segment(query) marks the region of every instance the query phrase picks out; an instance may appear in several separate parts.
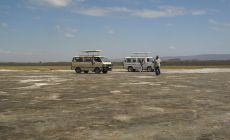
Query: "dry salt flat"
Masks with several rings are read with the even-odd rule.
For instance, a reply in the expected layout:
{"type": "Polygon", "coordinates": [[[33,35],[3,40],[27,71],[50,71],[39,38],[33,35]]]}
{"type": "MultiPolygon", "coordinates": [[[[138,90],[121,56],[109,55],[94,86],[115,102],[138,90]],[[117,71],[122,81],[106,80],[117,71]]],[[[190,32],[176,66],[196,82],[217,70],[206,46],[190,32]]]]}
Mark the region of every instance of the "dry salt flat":
{"type": "Polygon", "coordinates": [[[161,71],[164,73],[170,74],[183,73],[223,73],[230,72],[230,69],[228,68],[205,68],[201,69],[178,69],[172,70],[173,69],[166,70],[161,71]]]}
{"type": "Polygon", "coordinates": [[[230,109],[229,94],[230,88],[229,83],[230,79],[229,75],[230,69],[201,69],[199,70],[162,70],[162,75],[156,77],[154,73],[142,72],[135,72],[133,73],[121,71],[110,72],[107,74],[77,74],[72,71],[29,72],[17,71],[0,71],[0,139],[18,140],[45,139],[88,140],[168,140],[176,139],[187,140],[230,140],[230,125],[229,115],[230,109]]]}

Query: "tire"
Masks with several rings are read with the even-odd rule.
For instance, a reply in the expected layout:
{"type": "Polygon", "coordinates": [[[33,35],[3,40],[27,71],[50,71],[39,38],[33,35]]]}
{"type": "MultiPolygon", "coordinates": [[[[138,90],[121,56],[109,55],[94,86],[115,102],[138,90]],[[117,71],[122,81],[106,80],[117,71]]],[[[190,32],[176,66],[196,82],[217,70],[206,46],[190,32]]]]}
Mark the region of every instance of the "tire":
{"type": "Polygon", "coordinates": [[[88,73],[90,71],[84,71],[84,73],[88,73]]]}
{"type": "Polygon", "coordinates": [[[100,68],[96,67],[94,71],[95,71],[96,74],[99,74],[101,72],[100,68]]]}
{"type": "Polygon", "coordinates": [[[103,74],[105,74],[109,72],[107,70],[103,70],[103,74]]]}
{"type": "Polygon", "coordinates": [[[133,67],[129,66],[128,68],[128,72],[133,72],[134,71],[133,67]]]}
{"type": "Polygon", "coordinates": [[[81,73],[81,69],[82,68],[78,67],[76,68],[75,69],[76,74],[77,73],[81,73]]]}
{"type": "Polygon", "coordinates": [[[152,67],[148,66],[150,67],[147,67],[147,72],[152,72],[153,71],[152,67]]]}

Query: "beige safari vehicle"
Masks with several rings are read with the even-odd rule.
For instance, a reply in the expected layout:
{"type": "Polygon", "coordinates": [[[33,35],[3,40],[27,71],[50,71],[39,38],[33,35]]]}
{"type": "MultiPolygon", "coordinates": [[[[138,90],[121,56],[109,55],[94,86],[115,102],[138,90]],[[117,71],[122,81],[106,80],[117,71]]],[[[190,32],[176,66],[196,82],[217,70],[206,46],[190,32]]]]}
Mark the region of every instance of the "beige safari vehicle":
{"type": "Polygon", "coordinates": [[[112,64],[106,57],[102,56],[101,56],[98,54],[102,51],[100,50],[91,50],[87,51],[82,51],[86,54],[85,55],[75,56],[73,57],[72,62],[71,69],[76,71],[76,73],[82,73],[80,72],[88,73],[90,71],[94,72],[98,74],[102,72],[102,73],[106,74],[107,72],[112,70],[112,64]]]}
{"type": "Polygon", "coordinates": [[[134,55],[129,57],[125,57],[124,62],[124,68],[128,70],[128,72],[141,71],[145,71],[150,72],[154,71],[154,61],[153,63],[154,58],[153,57],[149,57],[148,54],[149,53],[141,52],[137,52],[132,54],[134,54],[134,55]]]}

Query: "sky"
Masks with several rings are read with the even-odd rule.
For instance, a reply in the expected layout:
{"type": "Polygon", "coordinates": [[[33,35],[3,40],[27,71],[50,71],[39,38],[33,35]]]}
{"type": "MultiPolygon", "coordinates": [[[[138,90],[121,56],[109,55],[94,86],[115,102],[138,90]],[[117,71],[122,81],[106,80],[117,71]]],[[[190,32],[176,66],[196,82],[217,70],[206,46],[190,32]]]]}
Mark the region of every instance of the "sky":
{"type": "Polygon", "coordinates": [[[71,61],[72,57],[80,54],[82,50],[103,50],[102,54],[111,59],[122,58],[130,55],[134,52],[148,52],[153,56],[157,55],[162,56],[182,56],[204,54],[230,54],[230,0],[0,0],[0,62],[6,62],[10,61],[19,62],[61,61],[71,61]]]}

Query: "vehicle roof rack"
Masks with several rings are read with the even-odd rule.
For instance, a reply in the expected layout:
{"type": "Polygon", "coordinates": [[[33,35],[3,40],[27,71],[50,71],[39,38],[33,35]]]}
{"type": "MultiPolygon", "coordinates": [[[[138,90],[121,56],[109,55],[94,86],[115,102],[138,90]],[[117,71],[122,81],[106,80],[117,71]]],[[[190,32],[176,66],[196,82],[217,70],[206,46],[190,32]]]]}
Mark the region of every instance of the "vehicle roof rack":
{"type": "Polygon", "coordinates": [[[133,52],[133,55],[130,57],[148,57],[148,54],[150,54],[150,52],[133,52]]]}
{"type": "Polygon", "coordinates": [[[98,52],[102,52],[102,50],[83,50],[85,51],[81,51],[87,53],[98,52]]]}
{"type": "Polygon", "coordinates": [[[82,56],[100,56],[100,52],[102,52],[102,50],[85,50],[81,52],[85,54],[79,55],[82,56]]]}

